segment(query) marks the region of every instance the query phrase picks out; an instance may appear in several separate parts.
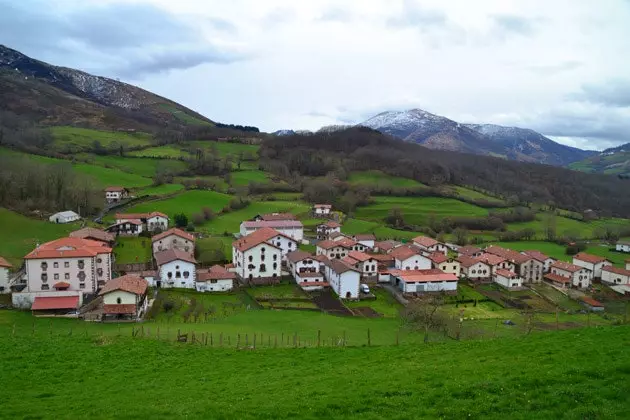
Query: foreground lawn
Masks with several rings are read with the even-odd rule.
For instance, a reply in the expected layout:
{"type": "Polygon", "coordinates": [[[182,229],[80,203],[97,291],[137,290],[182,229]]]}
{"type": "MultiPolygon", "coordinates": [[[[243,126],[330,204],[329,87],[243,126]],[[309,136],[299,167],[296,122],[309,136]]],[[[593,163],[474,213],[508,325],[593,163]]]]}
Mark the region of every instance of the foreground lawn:
{"type": "Polygon", "coordinates": [[[4,389],[21,391],[4,393],[2,416],[8,418],[196,418],[280,419],[291,418],[309,419],[354,418],[358,419],[477,418],[505,419],[510,418],[626,418],[630,408],[628,375],[630,367],[627,357],[630,340],[630,327],[610,327],[546,333],[523,338],[427,345],[347,348],[324,348],[247,351],[110,336],[86,338],[77,332],[72,336],[32,337],[27,335],[11,337],[9,326],[0,324],[3,338],[0,342],[0,376],[4,389]],[[247,393],[231,392],[242,388],[247,383],[247,393]]]}
{"type": "Polygon", "coordinates": [[[56,239],[65,236],[72,231],[79,229],[81,223],[63,224],[55,224],[45,220],[39,220],[28,218],[19,214],[0,207],[0,255],[5,258],[17,268],[21,265],[23,256],[34,249],[37,243],[42,243],[56,239]]]}

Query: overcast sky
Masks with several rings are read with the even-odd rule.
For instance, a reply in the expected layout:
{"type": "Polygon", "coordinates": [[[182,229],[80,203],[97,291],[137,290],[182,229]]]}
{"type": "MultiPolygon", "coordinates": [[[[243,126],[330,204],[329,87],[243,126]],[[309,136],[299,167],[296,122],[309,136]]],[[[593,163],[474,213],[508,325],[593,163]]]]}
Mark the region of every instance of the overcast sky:
{"type": "Polygon", "coordinates": [[[0,0],[0,42],[38,59],[126,81],[177,101],[219,122],[254,125],[267,132],[282,128],[311,129],[334,123],[358,123],[381,111],[419,108],[463,122],[492,123],[533,128],[565,144],[586,148],[601,149],[630,141],[630,0],[433,0],[146,0],[142,1],[96,0],[0,0]]]}

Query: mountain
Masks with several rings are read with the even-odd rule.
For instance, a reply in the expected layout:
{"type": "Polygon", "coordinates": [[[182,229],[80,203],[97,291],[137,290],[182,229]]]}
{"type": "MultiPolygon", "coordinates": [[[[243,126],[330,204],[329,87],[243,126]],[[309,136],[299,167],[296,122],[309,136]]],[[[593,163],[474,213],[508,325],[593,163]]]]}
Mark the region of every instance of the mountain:
{"type": "Polygon", "coordinates": [[[177,103],[132,85],[108,78],[89,74],[75,69],[60,67],[36,60],[0,44],[0,111],[8,111],[21,116],[27,116],[36,122],[46,125],[74,125],[100,129],[135,129],[147,131],[164,128],[178,129],[188,126],[210,126],[215,124],[211,120],[177,103]]]}
{"type": "Polygon", "coordinates": [[[513,160],[562,166],[582,159],[594,153],[559,144],[532,130],[486,124],[462,124],[444,117],[433,114],[420,109],[415,109],[406,111],[390,111],[379,114],[360,124],[407,141],[421,144],[432,149],[461,152],[502,157],[513,160]]]}
{"type": "Polygon", "coordinates": [[[569,168],[576,170],[592,173],[602,173],[616,175],[626,178],[630,178],[630,142],[618,147],[607,149],[602,152],[581,161],[572,163],[569,168]]]}
{"type": "Polygon", "coordinates": [[[278,130],[272,133],[272,135],[279,136],[286,136],[295,135],[296,133],[296,131],[289,129],[280,129],[282,130],[278,130]]]}
{"type": "Polygon", "coordinates": [[[479,132],[487,137],[491,140],[504,146],[508,151],[508,157],[514,160],[535,162],[561,166],[584,159],[598,153],[594,151],[587,151],[572,147],[560,144],[533,130],[514,127],[508,127],[491,124],[465,124],[465,126],[479,132]]]}

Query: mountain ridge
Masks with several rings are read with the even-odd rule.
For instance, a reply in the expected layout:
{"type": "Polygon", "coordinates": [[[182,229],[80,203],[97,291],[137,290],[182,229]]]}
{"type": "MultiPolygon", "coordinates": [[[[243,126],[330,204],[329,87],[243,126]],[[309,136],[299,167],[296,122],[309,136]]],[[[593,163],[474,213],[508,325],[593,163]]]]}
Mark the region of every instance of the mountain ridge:
{"type": "Polygon", "coordinates": [[[359,124],[408,141],[420,144],[433,149],[502,157],[513,160],[562,166],[581,160],[596,153],[562,145],[533,130],[515,127],[507,127],[494,124],[463,124],[445,117],[430,113],[421,109],[414,109],[405,111],[385,111],[359,124]]]}

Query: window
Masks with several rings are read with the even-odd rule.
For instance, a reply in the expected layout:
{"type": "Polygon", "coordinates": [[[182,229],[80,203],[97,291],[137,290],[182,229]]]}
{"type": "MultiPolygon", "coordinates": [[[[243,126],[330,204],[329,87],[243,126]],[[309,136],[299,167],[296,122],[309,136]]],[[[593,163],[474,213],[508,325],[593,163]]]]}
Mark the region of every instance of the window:
{"type": "Polygon", "coordinates": [[[181,273],[180,271],[176,271],[176,273],[175,277],[177,278],[181,278],[181,273]]]}
{"type": "Polygon", "coordinates": [[[41,265],[41,269],[45,271],[46,269],[47,271],[48,264],[46,262],[42,262],[41,265]]]}
{"type": "Polygon", "coordinates": [[[273,269],[276,270],[277,268],[277,263],[273,263],[273,269]]]}
{"type": "Polygon", "coordinates": [[[79,260],[78,263],[78,268],[80,269],[84,269],[85,263],[84,265],[84,260],[79,260]]]}
{"type": "Polygon", "coordinates": [[[472,270],[472,274],[476,274],[476,270],[472,270]]]}
{"type": "Polygon", "coordinates": [[[84,271],[80,271],[78,274],[78,277],[80,281],[84,281],[86,277],[86,275],[84,271]]]}
{"type": "Polygon", "coordinates": [[[278,256],[276,255],[278,254],[274,254],[273,257],[273,261],[276,261],[278,256]]]}
{"type": "Polygon", "coordinates": [[[102,259],[101,258],[97,258],[97,263],[100,263],[98,264],[102,263],[102,259]]]}
{"type": "Polygon", "coordinates": [[[67,261],[65,262],[64,263],[64,268],[68,268],[70,267],[70,263],[67,261]]]}
{"type": "Polygon", "coordinates": [[[64,273],[64,278],[65,280],[69,280],[70,278],[70,273],[64,273]]]}
{"type": "Polygon", "coordinates": [[[47,284],[42,284],[41,289],[42,290],[49,290],[49,285],[47,284]]]}
{"type": "Polygon", "coordinates": [[[56,273],[54,275],[54,280],[59,280],[59,275],[60,274],[56,273]]]}
{"type": "Polygon", "coordinates": [[[211,279],[210,282],[211,283],[213,284],[217,283],[217,280],[215,279],[211,279]]]}
{"type": "Polygon", "coordinates": [[[121,304],[122,302],[122,300],[119,296],[117,299],[117,304],[121,304]]]}
{"type": "Polygon", "coordinates": [[[59,263],[58,262],[54,262],[53,264],[53,268],[57,268],[59,267],[59,263]]]}
{"type": "Polygon", "coordinates": [[[265,253],[263,252],[265,252],[265,247],[261,247],[261,252],[265,253]]]}
{"type": "Polygon", "coordinates": [[[248,259],[250,263],[251,262],[253,261],[253,256],[250,255],[248,259]]]}
{"type": "Polygon", "coordinates": [[[85,289],[85,283],[80,283],[79,285],[80,289],[85,289]]]}
{"type": "Polygon", "coordinates": [[[176,270],[179,270],[179,265],[176,265],[175,269],[176,267],[176,270]]]}
{"type": "Polygon", "coordinates": [[[167,275],[168,279],[171,279],[173,275],[172,272],[168,272],[167,275]]]}
{"type": "Polygon", "coordinates": [[[41,275],[41,279],[43,283],[47,282],[48,278],[48,275],[46,273],[42,273],[41,275]]]}
{"type": "Polygon", "coordinates": [[[184,271],[183,274],[184,278],[187,279],[189,278],[190,274],[188,271],[184,271]]]}
{"type": "Polygon", "coordinates": [[[265,255],[263,254],[260,256],[260,260],[263,261],[265,260],[265,255]]]}
{"type": "Polygon", "coordinates": [[[260,267],[259,271],[262,272],[266,272],[266,266],[265,264],[261,264],[260,267]]]}
{"type": "Polygon", "coordinates": [[[98,268],[97,270],[97,274],[98,276],[102,276],[103,274],[103,270],[102,268],[98,268]]]}

